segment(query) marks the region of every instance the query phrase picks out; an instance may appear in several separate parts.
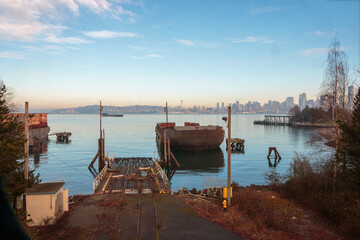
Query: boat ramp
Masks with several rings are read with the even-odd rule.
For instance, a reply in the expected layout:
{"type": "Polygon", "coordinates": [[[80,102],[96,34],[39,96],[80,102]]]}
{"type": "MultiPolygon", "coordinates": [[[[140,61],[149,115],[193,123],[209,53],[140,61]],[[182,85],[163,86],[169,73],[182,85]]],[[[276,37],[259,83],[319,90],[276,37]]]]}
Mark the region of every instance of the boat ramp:
{"type": "Polygon", "coordinates": [[[166,193],[170,192],[169,180],[160,166],[156,159],[145,157],[121,158],[109,157],[107,156],[105,160],[107,163],[94,180],[93,183],[93,189],[95,194],[101,194],[122,192],[126,194],[166,193]]]}

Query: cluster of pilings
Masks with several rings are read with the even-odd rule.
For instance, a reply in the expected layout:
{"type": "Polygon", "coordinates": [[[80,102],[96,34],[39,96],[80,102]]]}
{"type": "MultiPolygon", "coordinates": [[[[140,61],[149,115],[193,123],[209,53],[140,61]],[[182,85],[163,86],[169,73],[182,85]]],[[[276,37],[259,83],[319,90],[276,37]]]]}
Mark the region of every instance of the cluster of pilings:
{"type": "MultiPolygon", "coordinates": [[[[232,152],[244,152],[244,151],[245,145],[244,147],[245,140],[243,139],[237,138],[233,138],[231,139],[230,148],[232,152]]],[[[226,139],[226,150],[228,150],[228,139],[226,139]]]]}
{"type": "Polygon", "coordinates": [[[71,132],[57,132],[59,133],[55,133],[55,134],[57,138],[57,142],[69,142],[69,137],[72,135],[71,132]]]}
{"type": "Polygon", "coordinates": [[[169,138],[166,137],[166,129],[164,132],[164,156],[161,162],[161,165],[164,170],[164,171],[168,178],[170,180],[175,173],[178,167],[180,167],[180,165],[171,151],[170,146],[170,142],[169,138]]]}
{"type": "Polygon", "coordinates": [[[98,140],[98,150],[93,159],[89,165],[88,168],[91,169],[93,168],[93,165],[97,158],[98,158],[98,172],[100,172],[105,166],[105,132],[103,129],[103,133],[101,136],[98,140]]]}

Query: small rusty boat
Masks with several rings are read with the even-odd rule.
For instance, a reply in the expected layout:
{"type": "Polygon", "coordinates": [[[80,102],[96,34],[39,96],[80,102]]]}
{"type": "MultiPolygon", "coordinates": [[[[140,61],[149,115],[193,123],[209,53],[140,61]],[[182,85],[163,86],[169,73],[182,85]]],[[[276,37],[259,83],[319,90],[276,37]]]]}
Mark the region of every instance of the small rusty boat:
{"type": "Polygon", "coordinates": [[[184,126],[176,126],[176,124],[172,122],[167,123],[157,123],[155,128],[156,136],[156,140],[159,147],[163,149],[164,143],[164,133],[166,130],[166,137],[170,140],[170,144],[171,148],[175,149],[192,150],[202,150],[213,149],[218,148],[221,143],[223,142],[225,133],[224,129],[220,126],[215,126],[211,125],[205,126],[200,126],[200,124],[196,123],[185,122],[184,126]]]}

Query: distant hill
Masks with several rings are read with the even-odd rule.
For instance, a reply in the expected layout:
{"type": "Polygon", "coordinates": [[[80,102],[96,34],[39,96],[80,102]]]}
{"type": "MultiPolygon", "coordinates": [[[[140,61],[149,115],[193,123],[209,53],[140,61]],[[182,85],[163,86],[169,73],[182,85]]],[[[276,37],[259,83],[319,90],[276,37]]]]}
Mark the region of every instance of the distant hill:
{"type": "MultiPolygon", "coordinates": [[[[138,105],[133,106],[120,107],[116,106],[103,106],[103,111],[104,113],[115,114],[146,114],[163,113],[165,109],[161,106],[138,105]]],[[[70,108],[56,109],[50,112],[50,113],[55,114],[99,114],[99,105],[88,105],[90,106],[86,106],[74,108],[70,108]]]]}

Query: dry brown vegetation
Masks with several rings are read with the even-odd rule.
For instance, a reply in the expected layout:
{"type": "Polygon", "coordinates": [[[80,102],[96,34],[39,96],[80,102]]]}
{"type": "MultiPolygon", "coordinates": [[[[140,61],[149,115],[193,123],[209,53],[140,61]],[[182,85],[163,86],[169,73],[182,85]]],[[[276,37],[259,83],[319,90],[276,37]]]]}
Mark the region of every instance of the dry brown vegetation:
{"type": "Polygon", "coordinates": [[[266,188],[258,189],[251,187],[236,190],[232,199],[232,206],[225,212],[222,210],[221,203],[192,197],[186,197],[185,200],[197,213],[204,217],[229,229],[245,239],[257,240],[270,239],[278,240],[285,239],[344,239],[335,233],[332,226],[324,220],[320,219],[312,212],[308,210],[304,210],[302,207],[290,200],[283,198],[277,193],[266,188]]]}

